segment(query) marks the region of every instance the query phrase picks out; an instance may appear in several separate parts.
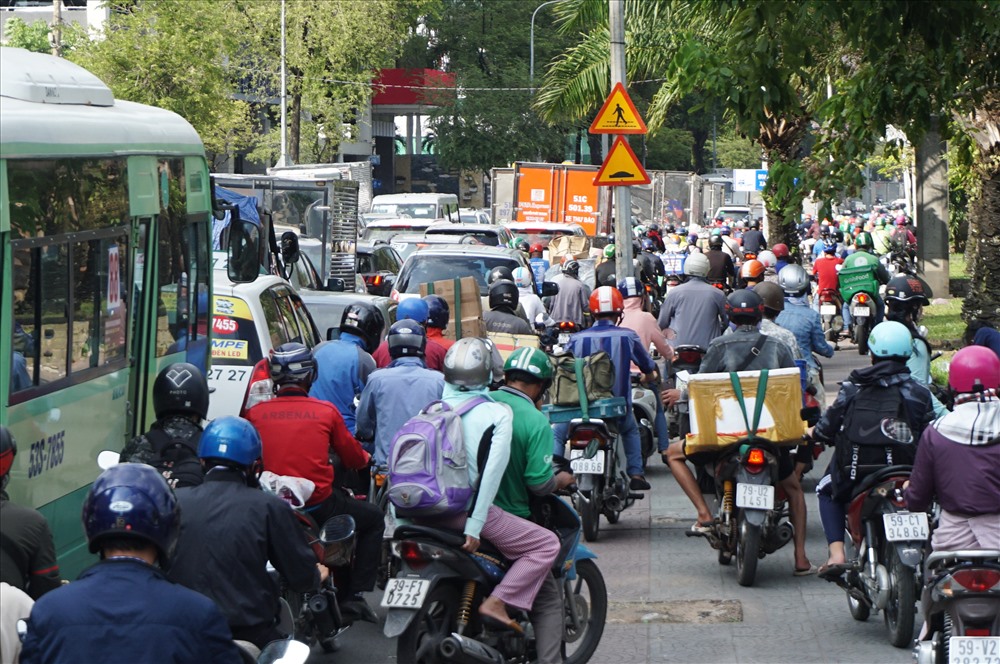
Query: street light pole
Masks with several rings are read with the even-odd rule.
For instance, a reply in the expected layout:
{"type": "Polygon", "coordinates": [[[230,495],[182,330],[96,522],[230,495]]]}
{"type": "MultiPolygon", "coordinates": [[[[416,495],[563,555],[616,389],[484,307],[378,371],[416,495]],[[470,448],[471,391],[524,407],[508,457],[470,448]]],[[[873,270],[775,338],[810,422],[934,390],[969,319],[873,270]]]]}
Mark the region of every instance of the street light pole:
{"type": "MultiPolygon", "coordinates": [[[[623,279],[633,274],[632,230],[631,217],[631,192],[628,186],[614,187],[615,219],[615,236],[616,254],[615,273],[618,279],[623,279]]],[[[627,87],[626,72],[624,14],[623,0],[609,0],[610,53],[611,65],[611,84],[612,88],[619,83],[627,87]]]]}
{"type": "Polygon", "coordinates": [[[286,73],[286,5],[285,0],[281,0],[281,15],[280,72],[280,154],[277,167],[286,167],[291,165],[287,152],[287,96],[286,73]]]}
{"type": "Polygon", "coordinates": [[[533,87],[534,71],[534,25],[536,16],[539,10],[548,5],[553,4],[559,0],[549,0],[542,3],[533,11],[530,24],[530,43],[529,86],[532,95],[534,91],[533,87]]]}

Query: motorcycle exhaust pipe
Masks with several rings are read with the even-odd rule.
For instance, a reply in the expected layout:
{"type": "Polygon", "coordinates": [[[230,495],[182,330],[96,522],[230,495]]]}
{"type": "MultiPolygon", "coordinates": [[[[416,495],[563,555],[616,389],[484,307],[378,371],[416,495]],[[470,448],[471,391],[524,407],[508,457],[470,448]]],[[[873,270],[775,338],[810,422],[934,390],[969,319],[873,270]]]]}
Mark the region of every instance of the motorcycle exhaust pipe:
{"type": "Polygon", "coordinates": [[[441,641],[439,648],[439,653],[444,661],[456,664],[504,664],[504,659],[500,652],[487,645],[464,636],[454,633],[441,641]]]}
{"type": "Polygon", "coordinates": [[[613,511],[620,511],[624,508],[622,500],[619,496],[614,494],[607,497],[604,502],[605,506],[609,509],[613,511]]]}
{"type": "Polygon", "coordinates": [[[318,634],[323,638],[334,633],[336,629],[330,612],[329,599],[321,592],[309,596],[307,600],[306,604],[316,626],[318,634]]]}

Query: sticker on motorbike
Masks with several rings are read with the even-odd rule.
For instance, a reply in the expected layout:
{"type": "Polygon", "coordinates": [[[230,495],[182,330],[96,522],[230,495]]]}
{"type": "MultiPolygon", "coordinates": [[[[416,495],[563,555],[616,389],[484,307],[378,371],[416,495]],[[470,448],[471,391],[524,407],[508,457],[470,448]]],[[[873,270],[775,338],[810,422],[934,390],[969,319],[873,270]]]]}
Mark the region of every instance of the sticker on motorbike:
{"type": "Polygon", "coordinates": [[[585,450],[571,450],[570,455],[570,463],[572,471],[576,474],[604,474],[605,450],[598,450],[593,458],[588,459],[584,458],[585,450]]]}
{"type": "Polygon", "coordinates": [[[858,317],[866,317],[870,316],[870,311],[868,307],[853,307],[852,311],[852,315],[858,317]]]}
{"type": "Polygon", "coordinates": [[[380,605],[389,608],[398,608],[417,609],[421,608],[430,587],[430,580],[416,579],[395,578],[389,579],[380,605]]]}
{"type": "Polygon", "coordinates": [[[1000,664],[1000,637],[996,636],[984,637],[960,637],[954,636],[949,639],[949,664],[1000,664]]]}
{"type": "Polygon", "coordinates": [[[736,506],[743,508],[769,510],[774,508],[774,487],[769,485],[758,485],[738,483],[736,487],[736,506]]]}
{"type": "Polygon", "coordinates": [[[834,305],[829,305],[825,304],[820,306],[820,313],[825,316],[828,315],[832,316],[836,315],[837,311],[837,307],[834,305]]]}
{"type": "Polygon", "coordinates": [[[926,513],[897,512],[883,515],[884,526],[887,540],[891,542],[925,540],[929,537],[929,531],[928,518],[926,513]]]}
{"type": "Polygon", "coordinates": [[[569,344],[571,335],[566,333],[560,333],[558,336],[558,345],[565,346],[569,344]]]}

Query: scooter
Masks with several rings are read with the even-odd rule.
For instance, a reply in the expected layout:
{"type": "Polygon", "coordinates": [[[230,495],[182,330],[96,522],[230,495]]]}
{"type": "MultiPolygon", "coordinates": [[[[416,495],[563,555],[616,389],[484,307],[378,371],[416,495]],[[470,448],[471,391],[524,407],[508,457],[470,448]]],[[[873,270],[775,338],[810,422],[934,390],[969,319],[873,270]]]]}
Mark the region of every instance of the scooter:
{"type": "Polygon", "coordinates": [[[820,312],[823,330],[825,338],[835,344],[835,348],[839,348],[839,333],[842,326],[842,301],[837,290],[828,288],[822,290],[819,294],[820,312]]]}
{"type": "Polygon", "coordinates": [[[849,306],[852,322],[849,328],[852,340],[857,344],[859,354],[864,355],[868,353],[868,338],[872,329],[876,323],[877,312],[875,299],[873,295],[864,291],[858,291],[852,295],[849,306]]]}
{"type": "Polygon", "coordinates": [[[634,372],[631,376],[632,390],[632,410],[639,429],[643,462],[644,468],[648,460],[656,450],[656,433],[654,424],[657,410],[656,400],[658,396],[654,390],[641,384],[642,376],[634,372]]]}
{"type": "Polygon", "coordinates": [[[927,557],[926,564],[929,579],[921,601],[925,619],[927,638],[916,643],[913,655],[917,664],[948,664],[956,662],[994,662],[1000,660],[1000,550],[975,550],[970,551],[945,551],[933,552],[927,557]]]}

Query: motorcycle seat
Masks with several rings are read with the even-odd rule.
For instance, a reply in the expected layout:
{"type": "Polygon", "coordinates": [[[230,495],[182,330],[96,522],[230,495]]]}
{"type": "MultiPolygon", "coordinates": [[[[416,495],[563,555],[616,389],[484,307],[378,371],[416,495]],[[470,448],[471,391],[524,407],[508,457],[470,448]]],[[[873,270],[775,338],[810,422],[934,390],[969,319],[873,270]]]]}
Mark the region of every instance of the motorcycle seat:
{"type": "MultiPolygon", "coordinates": [[[[460,529],[431,527],[412,524],[398,526],[394,532],[393,539],[398,540],[413,538],[429,538],[453,548],[459,548],[465,544],[465,533],[460,529]]],[[[492,543],[482,538],[477,552],[503,559],[505,559],[492,543]]]]}
{"type": "Polygon", "coordinates": [[[879,469],[867,476],[856,486],[852,492],[852,496],[856,497],[868,491],[874,486],[895,475],[904,475],[909,476],[912,471],[912,465],[872,466],[858,465],[858,472],[863,473],[867,470],[879,469]]]}

